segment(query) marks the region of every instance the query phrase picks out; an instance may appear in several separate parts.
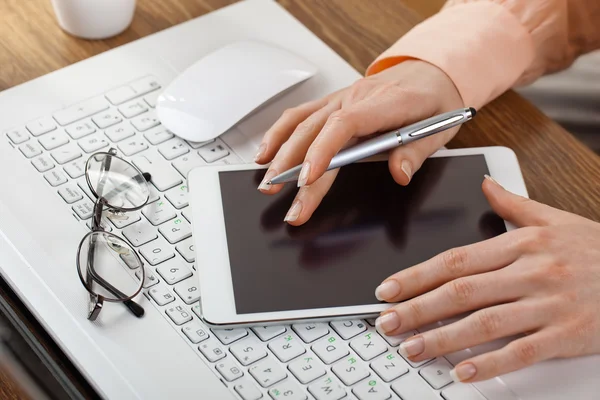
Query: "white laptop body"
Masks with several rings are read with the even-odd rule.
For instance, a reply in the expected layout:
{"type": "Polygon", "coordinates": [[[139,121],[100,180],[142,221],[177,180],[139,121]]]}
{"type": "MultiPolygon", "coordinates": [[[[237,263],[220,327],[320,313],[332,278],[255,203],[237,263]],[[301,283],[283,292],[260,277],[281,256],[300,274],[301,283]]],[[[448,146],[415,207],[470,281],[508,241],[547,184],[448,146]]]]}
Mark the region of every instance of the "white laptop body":
{"type": "MultiPolygon", "coordinates": [[[[1,135],[0,145],[0,272],[3,277],[103,398],[115,399],[143,399],[188,398],[219,399],[236,398],[235,382],[227,383],[188,340],[178,327],[145,296],[138,297],[147,312],[143,319],[134,318],[121,305],[107,304],[97,323],[87,321],[87,295],[77,276],[75,261],[77,246],[88,229],[57,193],[6,136],[1,135]]],[[[223,139],[241,162],[251,162],[263,133],[284,109],[324,95],[348,85],[361,76],[357,72],[276,3],[269,0],[252,0],[236,4],[89,59],[0,93],[0,132],[19,127],[42,117],[51,117],[58,111],[147,76],[153,76],[164,86],[191,64],[206,54],[236,40],[254,39],[272,43],[296,52],[317,65],[319,74],[293,90],[225,134],[223,139]]],[[[598,356],[583,359],[551,362],[478,385],[478,389],[489,399],[541,399],[588,398],[599,390],[600,362],[598,356]]],[[[351,390],[346,398],[356,398],[351,390]]],[[[247,373],[243,379],[253,379],[247,373]]]]}

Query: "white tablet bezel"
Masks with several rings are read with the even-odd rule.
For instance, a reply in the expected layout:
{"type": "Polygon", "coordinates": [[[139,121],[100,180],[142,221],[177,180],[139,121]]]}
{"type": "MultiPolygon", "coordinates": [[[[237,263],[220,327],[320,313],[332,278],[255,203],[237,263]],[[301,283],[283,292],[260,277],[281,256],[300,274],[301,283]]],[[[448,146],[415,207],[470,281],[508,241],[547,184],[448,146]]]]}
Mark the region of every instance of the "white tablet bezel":
{"type": "MultiPolygon", "coordinates": [[[[191,171],[188,178],[192,211],[193,236],[196,255],[196,264],[200,281],[201,307],[204,321],[211,326],[228,327],[258,324],[265,325],[287,323],[294,321],[309,321],[361,318],[366,318],[377,315],[392,305],[383,304],[284,311],[248,314],[237,314],[235,305],[226,234],[218,173],[222,171],[253,170],[267,168],[254,164],[246,165],[224,165],[212,167],[200,167],[191,171]]],[[[517,159],[513,151],[504,147],[487,147],[466,149],[440,150],[431,157],[446,157],[472,155],[484,155],[491,176],[499,182],[508,190],[526,197],[527,192],[517,159]]],[[[506,223],[507,231],[515,228],[506,223]]]]}

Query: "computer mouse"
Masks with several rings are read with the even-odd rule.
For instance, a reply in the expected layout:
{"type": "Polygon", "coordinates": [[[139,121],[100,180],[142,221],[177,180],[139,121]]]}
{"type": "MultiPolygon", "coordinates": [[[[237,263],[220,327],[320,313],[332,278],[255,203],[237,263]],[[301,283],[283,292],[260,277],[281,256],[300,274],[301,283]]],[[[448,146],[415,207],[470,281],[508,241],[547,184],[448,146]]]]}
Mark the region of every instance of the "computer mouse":
{"type": "Polygon", "coordinates": [[[214,139],[225,132],[245,117],[274,97],[315,75],[318,70],[315,66],[291,52],[266,43],[251,41],[242,41],[233,43],[216,50],[193,64],[172,81],[158,97],[156,108],[158,118],[165,127],[174,134],[186,140],[198,142],[214,139]]]}

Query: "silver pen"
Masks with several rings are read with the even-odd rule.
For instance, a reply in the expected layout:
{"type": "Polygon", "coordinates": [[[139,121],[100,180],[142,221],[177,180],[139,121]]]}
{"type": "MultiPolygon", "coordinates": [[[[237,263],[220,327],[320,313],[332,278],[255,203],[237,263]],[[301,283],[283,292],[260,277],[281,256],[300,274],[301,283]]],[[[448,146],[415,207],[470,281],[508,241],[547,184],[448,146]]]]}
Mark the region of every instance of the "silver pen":
{"type": "MultiPolygon", "coordinates": [[[[441,114],[405,127],[384,133],[345,150],[340,151],[331,161],[327,169],[327,171],[341,167],[391,149],[395,148],[446,130],[471,120],[476,114],[475,108],[463,108],[457,110],[441,114]]],[[[278,175],[266,183],[269,184],[278,184],[296,181],[298,179],[302,165],[298,165],[278,175]]]]}

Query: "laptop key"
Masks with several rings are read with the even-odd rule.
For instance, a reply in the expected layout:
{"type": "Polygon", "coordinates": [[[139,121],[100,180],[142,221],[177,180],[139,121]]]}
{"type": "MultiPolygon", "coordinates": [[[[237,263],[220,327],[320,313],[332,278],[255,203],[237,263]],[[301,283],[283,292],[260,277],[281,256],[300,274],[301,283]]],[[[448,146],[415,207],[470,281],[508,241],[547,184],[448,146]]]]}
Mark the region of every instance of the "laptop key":
{"type": "Polygon", "coordinates": [[[164,236],[167,241],[173,244],[181,241],[192,236],[192,229],[190,224],[183,218],[175,218],[161,225],[159,229],[160,233],[164,236]]]}
{"type": "Polygon", "coordinates": [[[337,363],[332,367],[332,371],[345,385],[350,386],[368,377],[370,374],[369,370],[366,368],[364,364],[359,362],[360,360],[355,356],[351,355],[346,358],[342,360],[337,363]]]}
{"type": "Polygon", "coordinates": [[[209,336],[205,329],[200,323],[195,320],[189,322],[183,326],[182,331],[185,335],[193,344],[197,344],[209,338],[209,336]]]}
{"type": "Polygon", "coordinates": [[[51,152],[52,157],[58,164],[62,165],[81,157],[82,154],[79,148],[73,143],[66,145],[61,147],[51,152]]]}
{"type": "Polygon", "coordinates": [[[162,192],[182,183],[182,178],[169,164],[161,155],[157,153],[155,149],[151,149],[140,156],[133,158],[133,162],[141,171],[150,173],[152,176],[151,182],[158,190],[162,192]]]}
{"type": "Polygon", "coordinates": [[[198,348],[205,357],[211,362],[215,362],[225,357],[227,352],[221,346],[219,342],[212,338],[210,338],[202,342],[198,348]]]}
{"type": "Polygon", "coordinates": [[[96,128],[90,120],[84,120],[86,121],[81,121],[69,126],[65,128],[65,130],[73,140],[77,140],[95,132],[96,132],[96,128]]]}
{"type": "Polygon", "coordinates": [[[185,264],[181,262],[177,262],[177,260],[173,260],[173,262],[169,262],[157,267],[157,272],[169,285],[173,285],[179,282],[192,276],[192,272],[189,267],[185,264]]]}
{"type": "Polygon", "coordinates": [[[197,279],[186,279],[181,282],[175,285],[174,289],[177,294],[186,304],[190,305],[199,301],[200,299],[200,291],[199,291],[197,279]]]}
{"type": "Polygon", "coordinates": [[[287,377],[287,375],[284,370],[277,361],[272,358],[268,358],[255,364],[249,368],[249,372],[256,380],[262,387],[268,387],[273,385],[281,381],[287,377]]]}
{"type": "Polygon", "coordinates": [[[247,366],[261,359],[265,358],[268,354],[261,343],[251,337],[242,341],[238,342],[230,347],[230,350],[242,365],[247,366]]]}
{"type": "Polygon", "coordinates": [[[235,381],[234,389],[240,396],[244,400],[257,400],[263,398],[262,392],[248,379],[242,378],[235,381]]]}
{"type": "Polygon", "coordinates": [[[276,355],[279,360],[283,362],[287,362],[305,353],[306,350],[300,340],[289,334],[282,337],[271,342],[268,346],[271,351],[276,355]]]}
{"type": "Polygon", "coordinates": [[[422,377],[435,389],[440,389],[445,386],[446,386],[452,382],[452,379],[449,373],[453,367],[449,362],[442,358],[438,358],[436,361],[422,368],[419,372],[422,377]]]}
{"type": "Polygon", "coordinates": [[[192,316],[188,310],[181,305],[174,305],[167,308],[165,312],[173,322],[177,325],[182,325],[187,322],[192,320],[192,316]]]}
{"type": "Polygon", "coordinates": [[[394,352],[385,354],[371,363],[371,367],[383,381],[390,382],[399,377],[409,372],[408,366],[400,356],[394,352]]]}
{"type": "Polygon", "coordinates": [[[135,135],[135,130],[130,124],[126,123],[120,123],[109,128],[105,130],[105,134],[112,142],[116,143],[126,139],[135,135]]]}
{"type": "Polygon", "coordinates": [[[57,126],[51,118],[44,117],[32,122],[27,124],[26,127],[31,134],[36,137],[49,132],[55,130],[57,126]]]}
{"type": "Polygon", "coordinates": [[[487,400],[484,396],[472,386],[467,384],[455,384],[443,390],[441,394],[444,400],[487,400]]]}
{"type": "Polygon", "coordinates": [[[55,164],[54,163],[49,157],[45,155],[42,155],[32,160],[31,162],[38,171],[42,173],[54,168],[55,164]]]}
{"type": "Polygon", "coordinates": [[[88,153],[93,153],[109,145],[109,144],[105,137],[104,137],[99,134],[94,134],[96,135],[91,135],[84,138],[79,141],[78,144],[84,152],[88,153]]]}
{"type": "Polygon", "coordinates": [[[159,237],[155,229],[148,221],[142,220],[138,222],[127,227],[123,229],[122,233],[129,241],[134,247],[137,247],[145,244],[159,237]]]}
{"type": "Polygon", "coordinates": [[[143,132],[147,130],[156,126],[160,125],[160,122],[157,117],[153,110],[149,111],[130,120],[131,123],[138,131],[143,132]]]}
{"type": "Polygon", "coordinates": [[[144,137],[153,145],[157,145],[166,141],[174,137],[174,135],[162,126],[158,126],[145,132],[144,133],[144,137]]]}
{"type": "Polygon", "coordinates": [[[161,86],[157,79],[151,75],[146,77],[142,78],[135,81],[130,84],[130,87],[135,91],[138,96],[154,91],[160,88],[161,86]]]}
{"type": "Polygon", "coordinates": [[[416,362],[414,362],[407,358],[402,355],[398,349],[398,354],[400,354],[405,361],[413,368],[417,368],[431,361],[433,359],[427,359],[422,361],[416,362]]]}
{"type": "Polygon", "coordinates": [[[67,125],[87,117],[91,116],[109,108],[109,104],[102,95],[85,101],[55,113],[53,116],[58,123],[63,126],[67,125]]]}
{"type": "Polygon", "coordinates": [[[367,329],[364,322],[360,320],[351,320],[347,321],[332,321],[330,324],[335,331],[344,339],[347,340],[363,332],[367,329]]]}
{"type": "Polygon", "coordinates": [[[64,165],[63,168],[66,173],[73,179],[76,179],[83,176],[85,173],[85,166],[88,159],[80,158],[64,165]]]}
{"type": "Polygon", "coordinates": [[[342,340],[337,338],[334,336],[329,336],[324,338],[312,345],[312,349],[319,358],[326,364],[331,364],[345,356],[349,354],[349,351],[346,344],[342,340]]]}
{"type": "Polygon", "coordinates": [[[287,366],[290,371],[301,383],[306,384],[313,381],[318,378],[326,374],[326,369],[319,360],[315,357],[311,356],[307,354],[303,357],[294,361],[287,366]]]}
{"type": "MultiPolygon", "coordinates": [[[[124,155],[128,156],[132,156],[142,151],[146,150],[150,146],[144,141],[134,137],[129,140],[123,141],[117,146],[124,155]]],[[[142,170],[142,172],[147,172],[149,171],[142,170]]],[[[154,181],[154,175],[152,172],[153,179],[154,181]]]]}
{"type": "Polygon", "coordinates": [[[391,346],[395,347],[400,345],[403,341],[417,334],[417,331],[411,331],[398,335],[390,336],[383,334],[380,332],[378,332],[381,337],[391,346]]]}
{"type": "Polygon", "coordinates": [[[300,387],[297,383],[293,381],[288,379],[288,380],[280,382],[270,389],[269,390],[269,396],[275,400],[279,399],[292,400],[305,400],[308,398],[303,388],[300,387]]]}
{"type": "Polygon", "coordinates": [[[228,345],[247,336],[249,332],[244,328],[230,328],[226,329],[210,329],[215,335],[224,345],[228,345]]]}
{"type": "Polygon", "coordinates": [[[160,199],[155,202],[145,206],[142,210],[142,214],[149,220],[149,222],[156,226],[161,224],[176,217],[177,215],[174,208],[165,200],[160,199]]]}
{"type": "Polygon", "coordinates": [[[173,293],[168,290],[168,288],[163,285],[159,286],[152,287],[148,292],[150,296],[159,306],[163,306],[175,301],[175,297],[173,293]]]}
{"type": "Polygon", "coordinates": [[[259,338],[259,339],[263,341],[267,341],[272,339],[286,332],[287,329],[283,326],[277,326],[273,325],[271,326],[256,326],[251,328],[254,332],[259,338]]]}
{"type": "Polygon", "coordinates": [[[154,108],[156,107],[157,99],[160,94],[160,92],[154,92],[144,97],[144,100],[148,106],[154,108]]]}
{"type": "Polygon", "coordinates": [[[40,144],[44,147],[45,150],[49,151],[57,148],[68,143],[69,141],[67,135],[61,132],[56,131],[43,136],[38,140],[40,144]]]}
{"type": "Polygon", "coordinates": [[[185,178],[187,179],[188,173],[194,168],[200,166],[206,165],[206,162],[195,152],[191,152],[182,157],[178,158],[172,164],[175,169],[185,178]]]}
{"type": "Polygon", "coordinates": [[[228,150],[221,141],[218,140],[213,143],[202,147],[198,150],[198,154],[208,163],[212,163],[216,161],[229,155],[229,151],[228,150]]]}
{"type": "Polygon", "coordinates": [[[35,142],[31,141],[25,143],[20,146],[19,145],[19,149],[23,155],[27,158],[32,158],[41,154],[42,150],[39,144],[35,142]]]}
{"type": "Polygon", "coordinates": [[[366,361],[368,361],[387,351],[388,349],[386,344],[376,332],[372,331],[361,335],[355,339],[350,342],[350,346],[356,351],[358,355],[366,361]]]}
{"type": "Polygon", "coordinates": [[[391,398],[391,394],[387,388],[380,380],[376,379],[368,379],[360,383],[353,388],[352,391],[356,396],[360,400],[386,400],[391,398]]]}
{"type": "Polygon", "coordinates": [[[106,98],[114,105],[122,104],[123,103],[138,96],[138,95],[131,87],[127,86],[123,86],[112,90],[106,93],[106,98]]]}
{"type": "Polygon", "coordinates": [[[144,102],[140,100],[136,100],[131,102],[124,104],[118,107],[119,112],[126,118],[131,118],[139,115],[149,110],[144,102]]]}
{"type": "Polygon", "coordinates": [[[330,333],[328,327],[325,323],[304,323],[302,324],[296,324],[292,325],[292,328],[299,336],[305,343],[310,343],[330,333]]]}
{"type": "Polygon", "coordinates": [[[108,110],[101,113],[93,117],[92,116],[92,121],[101,129],[105,129],[109,127],[117,124],[123,121],[122,117],[114,110],[108,110]]]}
{"type": "Polygon", "coordinates": [[[403,400],[440,400],[439,394],[430,387],[415,371],[404,376],[395,381],[391,386],[393,391],[403,400]]]}
{"type": "Polygon", "coordinates": [[[30,138],[29,134],[25,128],[18,128],[7,131],[6,134],[13,144],[17,145],[23,143],[28,140],[30,139],[30,138]]]}
{"type": "Polygon", "coordinates": [[[83,200],[73,205],[72,208],[81,219],[84,220],[89,218],[93,215],[93,211],[94,205],[90,200],[86,199],[83,200]]]}
{"type": "Polygon", "coordinates": [[[190,237],[181,242],[176,245],[176,249],[183,258],[189,263],[195,262],[195,254],[193,238],[190,237]]]}
{"type": "Polygon", "coordinates": [[[309,392],[318,400],[338,400],[346,396],[346,392],[344,388],[336,382],[330,377],[326,375],[326,377],[320,379],[308,387],[309,392]]]}
{"type": "MultiPolygon", "coordinates": [[[[117,229],[122,229],[128,226],[141,220],[140,212],[128,212],[120,216],[116,216],[111,213],[108,213],[108,218],[113,224],[117,229]]],[[[80,186],[81,188],[81,183],[80,186]]]]}
{"type": "Polygon", "coordinates": [[[189,148],[185,141],[181,139],[177,138],[173,138],[158,146],[159,153],[167,160],[172,160],[180,156],[189,152],[189,148]]]}
{"type": "Polygon", "coordinates": [[[226,380],[230,382],[235,380],[243,376],[243,372],[231,358],[226,358],[216,364],[216,368],[223,377],[226,380]]]}
{"type": "Polygon", "coordinates": [[[146,260],[150,265],[157,265],[176,256],[173,251],[171,246],[163,239],[159,237],[153,241],[144,245],[139,249],[140,253],[146,260]]]}
{"type": "Polygon", "coordinates": [[[51,170],[51,171],[44,174],[44,177],[51,186],[55,187],[67,182],[67,179],[63,172],[59,170],[51,170]]]}
{"type": "Polygon", "coordinates": [[[84,198],[82,194],[76,185],[70,184],[61,187],[58,191],[59,194],[67,204],[71,204],[84,198]]]}
{"type": "Polygon", "coordinates": [[[165,196],[173,206],[177,209],[181,209],[189,205],[189,193],[187,185],[183,184],[185,185],[180,185],[169,190],[165,194],[165,196]]]}
{"type": "MultiPolygon", "coordinates": [[[[143,289],[147,289],[159,283],[159,279],[155,276],[151,270],[147,268],[145,268],[145,279],[143,285],[143,289]]],[[[141,278],[141,271],[139,268],[135,273],[135,274],[139,281],[141,278]]]]}

